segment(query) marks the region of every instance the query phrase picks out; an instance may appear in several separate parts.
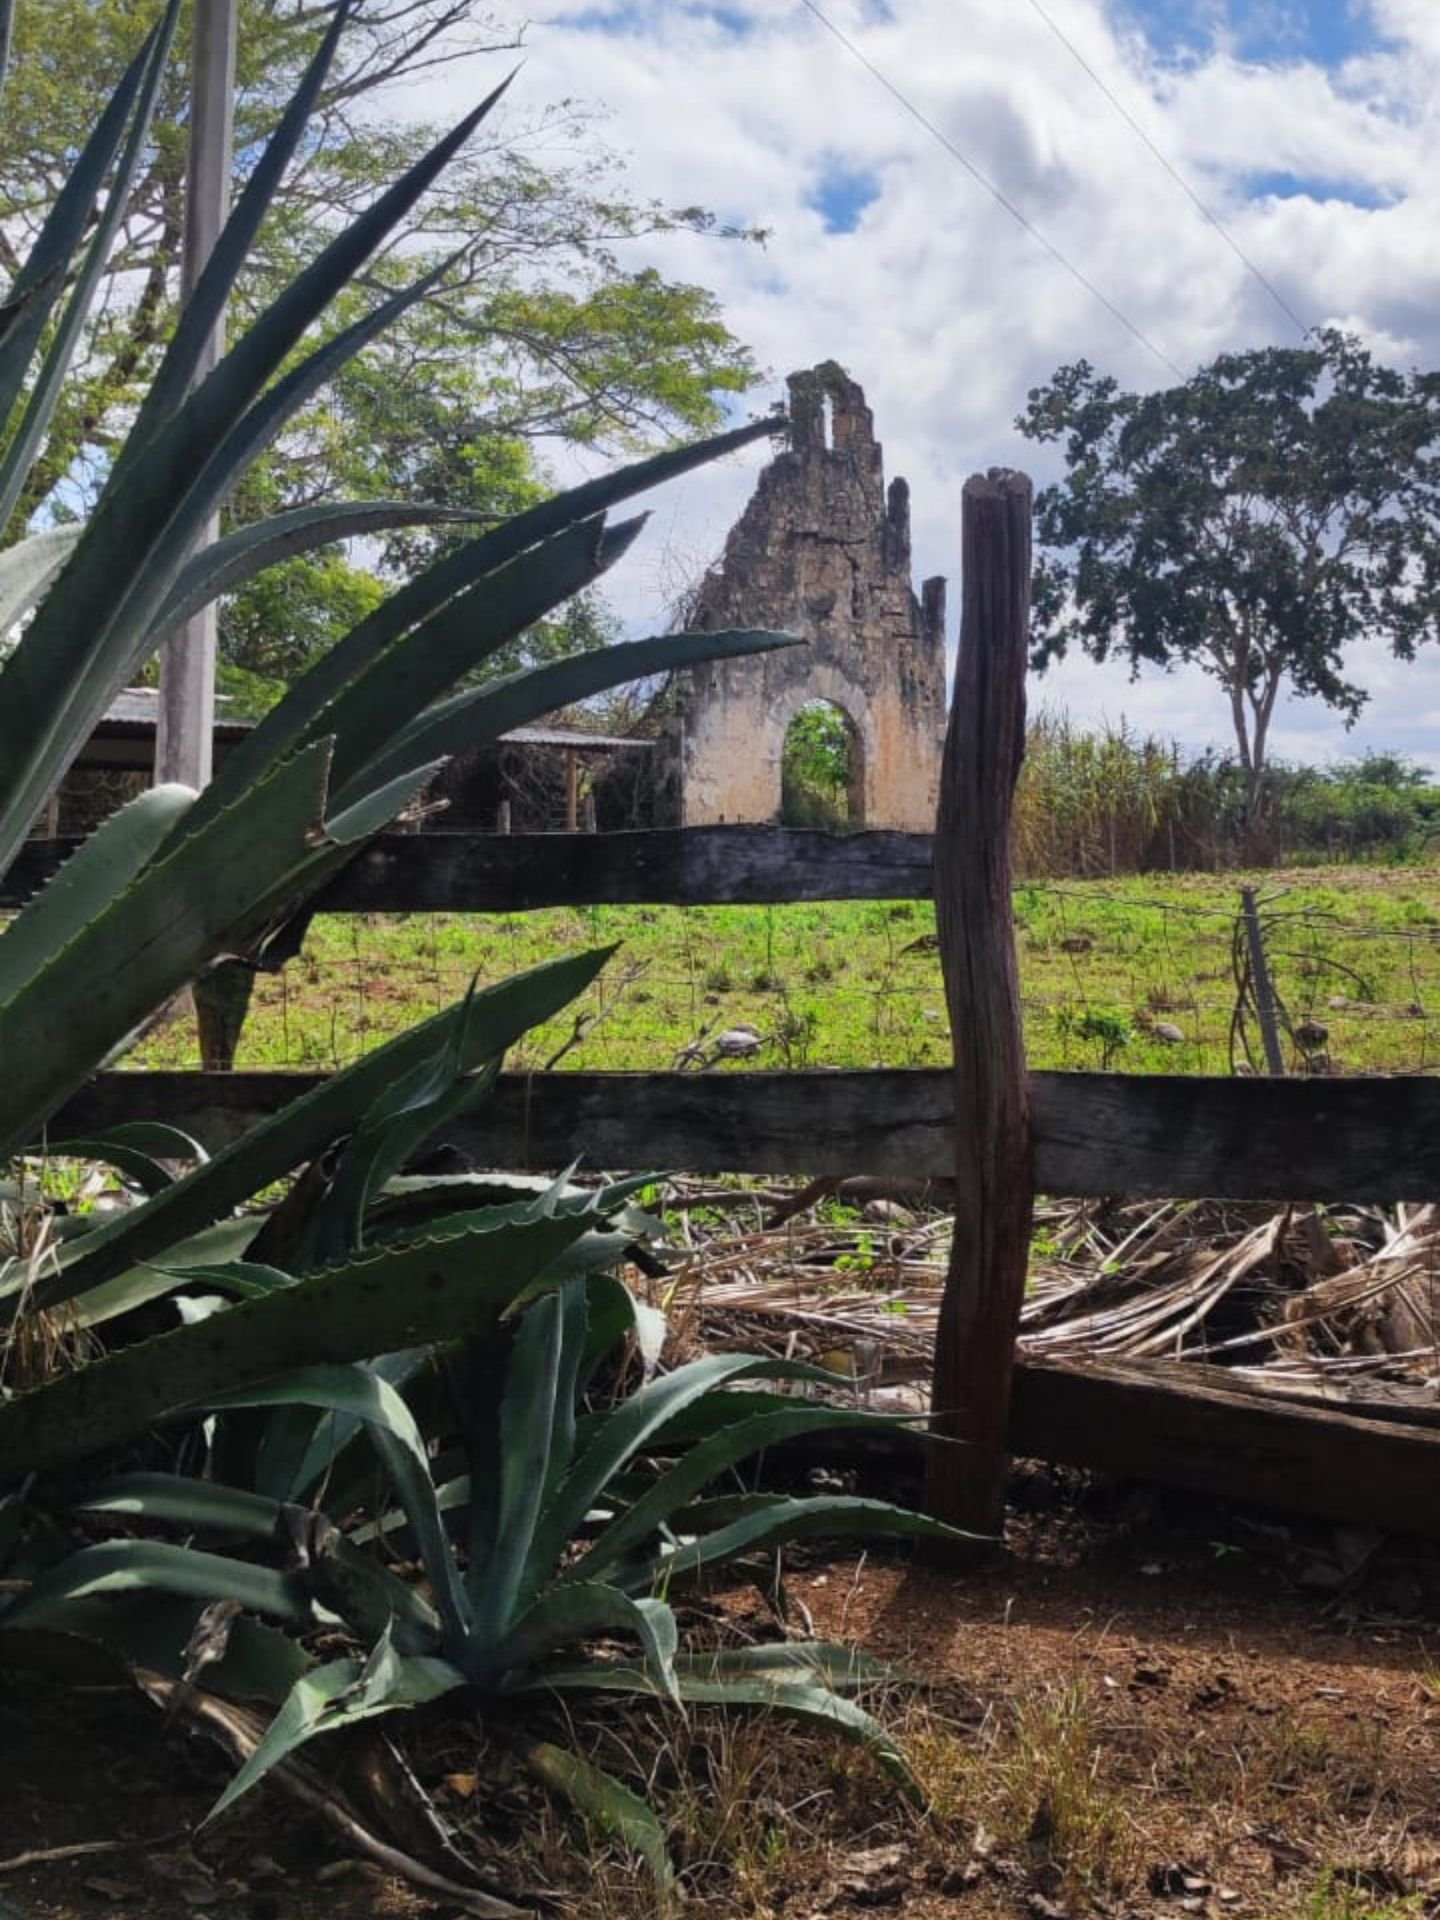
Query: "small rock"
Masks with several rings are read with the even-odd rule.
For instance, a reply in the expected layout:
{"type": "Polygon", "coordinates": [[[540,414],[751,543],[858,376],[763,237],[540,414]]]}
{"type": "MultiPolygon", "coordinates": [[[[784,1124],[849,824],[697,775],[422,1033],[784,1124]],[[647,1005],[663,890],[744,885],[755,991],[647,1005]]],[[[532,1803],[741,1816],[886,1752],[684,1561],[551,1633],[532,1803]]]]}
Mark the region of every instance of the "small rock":
{"type": "Polygon", "coordinates": [[[748,1057],[759,1051],[763,1044],[762,1035],[753,1026],[738,1025],[720,1033],[713,1042],[716,1053],[722,1057],[731,1058],[748,1057]]]}
{"type": "Polygon", "coordinates": [[[1171,1045],[1183,1044],[1187,1037],[1182,1029],[1170,1022],[1158,1021],[1152,1025],[1150,1030],[1154,1038],[1171,1045]]]}

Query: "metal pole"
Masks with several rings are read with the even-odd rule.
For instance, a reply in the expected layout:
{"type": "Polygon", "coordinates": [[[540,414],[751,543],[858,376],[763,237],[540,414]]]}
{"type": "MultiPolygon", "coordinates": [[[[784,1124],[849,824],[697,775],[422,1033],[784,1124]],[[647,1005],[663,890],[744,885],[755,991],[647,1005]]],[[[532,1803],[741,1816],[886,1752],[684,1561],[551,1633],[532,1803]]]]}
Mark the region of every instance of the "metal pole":
{"type": "MultiPolygon", "coordinates": [[[[237,0],[195,0],[192,42],[190,133],[181,280],[182,300],[190,295],[216,242],[229,210],[232,167],[237,20],[237,0]]],[[[176,631],[162,650],[155,780],[176,781],[198,788],[208,783],[212,771],[217,615],[213,603],[176,631]]],[[[223,321],[216,326],[196,372],[197,384],[219,360],[224,348],[223,321]]],[[[202,546],[215,539],[219,524],[212,519],[200,539],[202,546]]]]}

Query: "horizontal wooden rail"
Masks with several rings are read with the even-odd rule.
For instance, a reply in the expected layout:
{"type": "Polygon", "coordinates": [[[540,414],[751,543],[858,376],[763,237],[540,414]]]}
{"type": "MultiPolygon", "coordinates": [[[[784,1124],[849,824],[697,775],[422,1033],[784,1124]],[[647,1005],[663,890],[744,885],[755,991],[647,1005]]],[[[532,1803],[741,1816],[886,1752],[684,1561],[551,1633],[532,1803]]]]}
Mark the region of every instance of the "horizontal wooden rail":
{"type": "MultiPolygon", "coordinates": [[[[1042,1360],[1017,1352],[1007,1433],[1012,1456],[1061,1462],[1130,1479],[1166,1482],[1232,1500],[1271,1506],[1284,1513],[1308,1512],[1374,1529],[1434,1537],[1440,1533],[1440,1508],[1433,1497],[1440,1466],[1440,1432],[1431,1424],[1379,1418],[1332,1403],[1323,1407],[1298,1403],[1274,1389],[1238,1381],[1223,1368],[1190,1360],[1042,1360]]],[[[926,1437],[912,1430],[820,1433],[780,1445],[775,1456],[793,1468],[859,1469],[862,1490],[910,1501],[924,1468],[926,1437]]]]}
{"type": "MultiPolygon", "coordinates": [[[[631,904],[770,904],[791,901],[930,898],[931,835],[884,831],[843,835],[760,826],[733,826],[595,834],[519,834],[439,833],[383,835],[369,846],[330,886],[316,903],[323,912],[502,912],[566,905],[631,904]]],[[[0,909],[22,905],[76,844],[75,840],[33,840],[0,884],[0,909]]]]}
{"type": "MultiPolygon", "coordinates": [[[[1287,1080],[1037,1073],[1029,1076],[1038,1190],[1049,1195],[1337,1199],[1378,1202],[1432,1199],[1440,1189],[1440,1080],[1423,1077],[1287,1080]]],[[[446,1128],[443,1136],[484,1164],[513,1168],[557,1168],[580,1154],[590,1167],[805,1174],[952,1176],[952,1076],[946,1070],[625,1074],[565,1073],[503,1076],[495,1095],[472,1119],[446,1128]]],[[[114,1072],[102,1075],[57,1116],[50,1138],[81,1137],[124,1120],[160,1117],[193,1132],[212,1148],[223,1145],[314,1082],[315,1076],[281,1072],[220,1074],[114,1072]]]]}
{"type": "Polygon", "coordinates": [[[1334,1407],[1306,1406],[1230,1379],[1223,1368],[1189,1361],[1166,1363],[1115,1361],[1061,1363],[1022,1358],[1016,1368],[1009,1434],[1013,1453],[1139,1479],[1154,1480],[1290,1511],[1313,1513],[1375,1529],[1434,1536],[1440,1529],[1434,1491],[1440,1471],[1440,1435],[1432,1427],[1368,1418],[1334,1407]]]}

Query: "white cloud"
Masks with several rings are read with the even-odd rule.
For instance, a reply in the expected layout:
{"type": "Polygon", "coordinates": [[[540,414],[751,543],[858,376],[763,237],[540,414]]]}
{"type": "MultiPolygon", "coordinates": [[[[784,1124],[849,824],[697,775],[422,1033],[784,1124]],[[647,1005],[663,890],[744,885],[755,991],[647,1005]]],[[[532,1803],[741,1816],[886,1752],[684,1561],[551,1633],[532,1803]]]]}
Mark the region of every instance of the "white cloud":
{"type": "MultiPolygon", "coordinates": [[[[519,94],[538,103],[575,95],[607,106],[606,140],[626,155],[633,190],[772,230],[765,249],[692,237],[670,238],[645,254],[670,273],[714,288],[733,327],[776,375],[834,356],[866,387],[891,471],[911,479],[918,574],[957,572],[959,486],[972,469],[1010,463],[1050,478],[1053,456],[1013,431],[1028,388],[1082,355],[1133,387],[1169,381],[1168,371],[1000,209],[949,154],[793,0],[733,0],[725,7],[672,0],[551,0],[532,29],[519,94]],[[829,232],[813,200],[838,160],[878,189],[852,233],[829,232]]],[[[1369,0],[1374,43],[1336,67],[1296,55],[1246,62],[1219,31],[1207,51],[1168,63],[1145,41],[1132,12],[1101,0],[1047,0],[1059,25],[1302,317],[1356,326],[1387,358],[1440,365],[1440,89],[1440,8],[1431,0],[1369,0]],[[1316,183],[1314,193],[1270,190],[1275,175],[1316,183]]],[[[1223,350],[1294,341],[1294,330],[1240,261],[1136,138],[1034,11],[1011,0],[888,0],[887,7],[826,0],[835,23],[1170,359],[1186,370],[1223,350]]],[[[693,477],[658,499],[646,550],[627,563],[615,597],[629,619],[657,618],[676,569],[714,555],[753,482],[754,459],[693,477]]],[[[1439,764],[1440,654],[1404,668],[1361,651],[1373,702],[1352,736],[1314,703],[1291,703],[1276,740],[1340,754],[1367,743],[1401,747],[1439,764]]],[[[1071,661],[1035,689],[1082,719],[1119,715],[1197,746],[1225,740],[1225,710],[1213,686],[1195,675],[1142,677],[1071,661]]],[[[475,92],[481,79],[451,72],[424,103],[434,113],[475,92]]]]}

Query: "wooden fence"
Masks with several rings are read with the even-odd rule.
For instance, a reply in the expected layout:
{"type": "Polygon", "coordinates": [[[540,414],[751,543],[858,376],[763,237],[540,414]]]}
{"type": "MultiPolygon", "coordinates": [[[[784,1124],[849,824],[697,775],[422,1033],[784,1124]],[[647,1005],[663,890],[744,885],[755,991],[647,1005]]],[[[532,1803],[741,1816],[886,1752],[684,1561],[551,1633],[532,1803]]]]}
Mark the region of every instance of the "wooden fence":
{"type": "MultiPolygon", "coordinates": [[[[1027,1073],[1022,1062],[1010,908],[1009,809],[1021,746],[1029,564],[1029,485],[1017,476],[991,474],[966,485],[961,651],[936,837],[878,832],[843,838],[749,826],[595,836],[390,835],[375,842],[319,902],[327,912],[478,912],[625,902],[697,904],[934,897],[957,1062],[954,1070],[505,1075],[485,1109],[446,1134],[482,1164],[546,1169],[584,1152],[592,1166],[713,1172],[930,1175],[954,1179],[957,1228],[937,1343],[933,1432],[965,1445],[927,1447],[929,1500],[937,1513],[983,1532],[998,1528],[1010,1451],[1266,1500],[1376,1525],[1440,1531],[1440,1425],[1365,1420],[1243,1388],[1213,1366],[1014,1362],[1033,1194],[1400,1201],[1440,1195],[1440,1081],[1426,1078],[1283,1080],[1027,1073]]],[[[209,1073],[103,1073],[56,1118],[60,1135],[84,1136],[121,1120],[162,1116],[218,1146],[310,1084],[314,1076],[269,1072],[209,1073]]],[[[64,851],[37,841],[13,870],[0,906],[24,897],[64,851]]]]}

